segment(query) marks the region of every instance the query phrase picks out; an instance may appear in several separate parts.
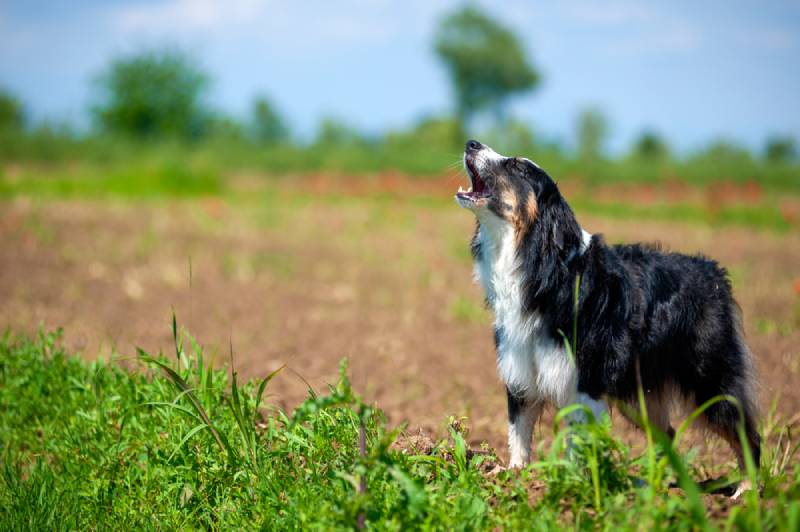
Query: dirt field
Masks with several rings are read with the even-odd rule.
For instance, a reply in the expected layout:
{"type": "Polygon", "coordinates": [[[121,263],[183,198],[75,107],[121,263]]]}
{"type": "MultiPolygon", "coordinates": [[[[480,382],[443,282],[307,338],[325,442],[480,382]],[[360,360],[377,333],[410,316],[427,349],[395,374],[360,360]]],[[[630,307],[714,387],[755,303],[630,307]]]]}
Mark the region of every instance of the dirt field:
{"type": "MultiPolygon", "coordinates": [[[[390,195],[329,199],[312,187],[302,194],[288,185],[272,191],[255,190],[224,199],[135,202],[13,200],[0,204],[0,326],[19,331],[64,327],[64,342],[89,357],[134,354],[134,346],[170,352],[170,321],[173,308],[180,323],[223,362],[232,341],[236,369],[247,377],[261,376],[287,362],[289,369],[271,384],[272,402],[290,408],[306,395],[305,380],[318,390],[335,380],[340,358],[348,358],[355,388],[386,411],[391,421],[441,434],[448,415],[468,416],[473,441],[487,440],[505,456],[505,394],[496,376],[489,314],[482,308],[482,295],[472,282],[468,240],[474,223],[470,215],[453,205],[390,195]]],[[[800,235],[662,222],[604,220],[578,212],[581,223],[588,231],[604,233],[608,241],[659,240],[672,249],[707,254],[728,266],[745,316],[747,335],[757,358],[764,412],[775,402],[783,421],[800,422],[800,235]]],[[[536,434],[549,434],[547,423],[536,434]]]]}

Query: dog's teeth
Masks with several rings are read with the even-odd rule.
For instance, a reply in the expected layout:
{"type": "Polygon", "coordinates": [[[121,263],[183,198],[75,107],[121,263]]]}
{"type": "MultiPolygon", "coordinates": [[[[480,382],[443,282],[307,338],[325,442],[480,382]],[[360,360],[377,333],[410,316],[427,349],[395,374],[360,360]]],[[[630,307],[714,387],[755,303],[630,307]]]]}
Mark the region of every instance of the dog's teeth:
{"type": "Polygon", "coordinates": [[[463,192],[463,187],[461,186],[459,186],[459,190],[458,191],[459,193],[463,193],[464,191],[463,192]]]}
{"type": "Polygon", "coordinates": [[[472,192],[472,187],[470,187],[467,192],[470,193],[472,192]]]}

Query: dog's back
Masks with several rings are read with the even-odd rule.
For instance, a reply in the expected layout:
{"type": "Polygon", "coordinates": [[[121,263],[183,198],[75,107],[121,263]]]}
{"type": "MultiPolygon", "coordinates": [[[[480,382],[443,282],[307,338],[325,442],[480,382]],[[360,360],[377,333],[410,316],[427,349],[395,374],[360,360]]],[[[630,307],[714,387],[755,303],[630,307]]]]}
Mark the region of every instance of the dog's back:
{"type": "MultiPolygon", "coordinates": [[[[726,271],[714,261],[705,257],[662,252],[658,246],[636,245],[604,246],[599,238],[587,252],[587,275],[594,276],[581,285],[588,290],[578,320],[578,358],[579,388],[608,395],[635,404],[638,384],[650,395],[655,410],[654,417],[668,417],[669,406],[679,400],[696,408],[715,397],[730,396],[738,402],[721,401],[709,407],[702,416],[708,427],[729,441],[742,462],[742,452],[736,428],[742,422],[756,464],[760,454],[760,438],[757,431],[752,358],[743,336],[739,308],[734,299],[726,271]],[[623,286],[620,300],[612,302],[610,296],[616,286],[623,286]],[[618,333],[610,336],[608,330],[618,333]]],[[[660,428],[670,433],[671,427],[665,425],[660,428]]]]}

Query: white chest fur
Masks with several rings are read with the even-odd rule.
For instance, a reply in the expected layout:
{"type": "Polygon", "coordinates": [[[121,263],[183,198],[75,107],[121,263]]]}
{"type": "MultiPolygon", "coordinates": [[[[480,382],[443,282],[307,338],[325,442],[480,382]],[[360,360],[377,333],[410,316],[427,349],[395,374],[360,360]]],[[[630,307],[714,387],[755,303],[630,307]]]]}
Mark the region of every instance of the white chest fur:
{"type": "Polygon", "coordinates": [[[553,338],[544,331],[542,317],[537,313],[523,313],[521,275],[513,226],[504,221],[490,215],[481,221],[478,237],[481,245],[481,255],[475,266],[476,277],[486,292],[487,298],[495,314],[495,326],[499,333],[497,364],[499,376],[514,395],[537,401],[549,401],[560,407],[573,402],[575,395],[575,369],[560,338],[553,338]]]}

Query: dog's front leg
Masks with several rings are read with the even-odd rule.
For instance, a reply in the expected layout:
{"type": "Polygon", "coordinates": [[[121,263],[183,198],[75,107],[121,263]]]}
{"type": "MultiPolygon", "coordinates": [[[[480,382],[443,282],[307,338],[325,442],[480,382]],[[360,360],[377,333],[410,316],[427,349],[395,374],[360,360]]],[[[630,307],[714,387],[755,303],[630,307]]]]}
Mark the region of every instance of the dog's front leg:
{"type": "Polygon", "coordinates": [[[517,396],[507,388],[508,414],[508,436],[510,460],[509,467],[518,468],[526,466],[530,459],[531,444],[533,428],[542,411],[542,401],[517,396]]]}
{"type": "MultiPolygon", "coordinates": [[[[589,422],[597,423],[601,422],[604,415],[607,415],[608,411],[605,401],[598,399],[594,399],[589,395],[585,393],[577,392],[572,403],[583,407],[571,412],[567,417],[569,425],[578,424],[585,424],[589,422]],[[591,412],[591,417],[588,413],[591,412]]],[[[573,453],[575,444],[574,436],[571,432],[567,438],[567,449],[569,453],[573,453]]]]}
{"type": "Polygon", "coordinates": [[[601,422],[603,417],[608,411],[606,402],[600,398],[594,399],[588,394],[578,391],[573,402],[584,407],[575,411],[569,416],[570,423],[587,423],[590,419],[587,410],[590,412],[594,422],[601,422]]]}

